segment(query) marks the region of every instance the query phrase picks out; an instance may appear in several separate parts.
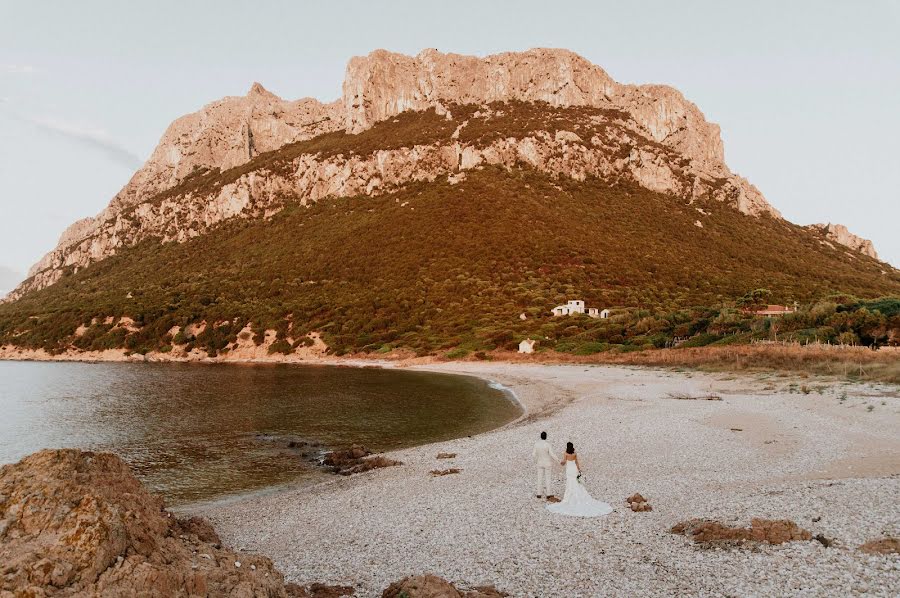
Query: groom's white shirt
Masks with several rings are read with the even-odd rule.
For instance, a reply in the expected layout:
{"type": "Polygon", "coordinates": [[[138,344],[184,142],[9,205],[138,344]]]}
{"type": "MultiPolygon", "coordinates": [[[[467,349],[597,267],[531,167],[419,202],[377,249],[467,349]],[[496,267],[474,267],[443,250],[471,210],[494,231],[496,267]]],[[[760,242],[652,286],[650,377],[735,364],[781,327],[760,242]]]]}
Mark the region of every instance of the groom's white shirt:
{"type": "Polygon", "coordinates": [[[532,453],[536,466],[540,468],[551,467],[560,461],[552,454],[551,446],[548,441],[541,439],[536,442],[532,453]]]}

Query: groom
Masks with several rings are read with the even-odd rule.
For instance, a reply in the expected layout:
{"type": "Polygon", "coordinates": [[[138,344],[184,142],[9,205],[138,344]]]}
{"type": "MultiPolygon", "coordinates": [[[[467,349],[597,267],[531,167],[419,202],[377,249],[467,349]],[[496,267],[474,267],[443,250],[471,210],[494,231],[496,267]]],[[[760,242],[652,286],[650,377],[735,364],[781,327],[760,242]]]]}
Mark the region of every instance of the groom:
{"type": "Polygon", "coordinates": [[[540,439],[535,443],[532,454],[537,468],[537,498],[545,497],[549,499],[554,497],[550,491],[552,467],[560,460],[553,455],[550,444],[547,440],[547,432],[541,432],[540,439]]]}

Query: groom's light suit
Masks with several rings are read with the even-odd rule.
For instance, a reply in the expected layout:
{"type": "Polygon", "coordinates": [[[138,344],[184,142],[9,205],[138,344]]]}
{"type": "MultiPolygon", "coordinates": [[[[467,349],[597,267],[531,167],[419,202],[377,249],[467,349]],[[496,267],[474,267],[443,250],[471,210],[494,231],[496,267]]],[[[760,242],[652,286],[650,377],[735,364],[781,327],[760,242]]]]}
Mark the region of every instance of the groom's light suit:
{"type": "Polygon", "coordinates": [[[552,494],[551,489],[551,479],[552,467],[559,462],[558,458],[553,455],[549,441],[541,439],[536,442],[532,453],[537,469],[537,495],[549,496],[552,494]]]}

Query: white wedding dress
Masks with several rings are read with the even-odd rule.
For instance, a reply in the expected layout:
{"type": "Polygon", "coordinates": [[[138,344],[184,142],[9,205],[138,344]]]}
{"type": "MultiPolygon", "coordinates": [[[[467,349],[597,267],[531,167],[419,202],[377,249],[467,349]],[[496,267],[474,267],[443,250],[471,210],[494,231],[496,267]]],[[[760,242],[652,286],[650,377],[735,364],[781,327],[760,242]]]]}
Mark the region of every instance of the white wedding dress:
{"type": "Polygon", "coordinates": [[[547,509],[554,513],[572,516],[589,517],[595,517],[607,515],[613,511],[611,505],[593,498],[582,483],[578,481],[578,468],[574,460],[568,460],[566,464],[566,484],[564,497],[561,502],[547,505],[547,509]]]}

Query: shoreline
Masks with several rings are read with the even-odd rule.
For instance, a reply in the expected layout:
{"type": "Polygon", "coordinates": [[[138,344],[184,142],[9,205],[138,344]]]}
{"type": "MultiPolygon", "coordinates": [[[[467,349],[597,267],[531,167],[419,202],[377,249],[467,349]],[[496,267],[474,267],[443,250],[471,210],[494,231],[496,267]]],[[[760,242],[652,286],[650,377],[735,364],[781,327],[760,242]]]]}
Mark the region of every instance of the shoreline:
{"type": "MultiPolygon", "coordinates": [[[[477,377],[492,385],[502,385],[523,409],[521,416],[497,428],[470,436],[384,452],[404,465],[306,484],[291,482],[207,501],[179,504],[171,512],[208,517],[226,544],[237,551],[268,556],[290,581],[305,585],[320,583],[355,586],[357,596],[377,596],[389,582],[409,575],[436,574],[462,587],[493,584],[512,596],[842,594],[891,595],[900,584],[900,556],[870,557],[856,547],[883,535],[900,537],[900,437],[900,389],[894,386],[763,373],[709,373],[630,365],[329,358],[297,361],[293,365],[396,368],[477,377]],[[601,519],[577,519],[551,515],[533,495],[532,441],[545,429],[558,453],[566,440],[573,440],[585,465],[590,493],[614,506],[614,513],[601,519]],[[676,523],[697,517],[745,526],[752,518],[789,519],[832,543],[794,542],[785,545],[703,550],[668,531],[676,523]],[[638,491],[652,502],[653,512],[633,513],[624,506],[624,498],[638,491]],[[431,470],[457,468],[457,475],[433,476],[431,470]],[[453,459],[436,461],[437,452],[457,453],[453,459]]],[[[559,471],[553,481],[558,494],[563,490],[559,471]]],[[[283,363],[268,361],[231,361],[237,364],[283,363]]]]}
{"type": "MultiPolygon", "coordinates": [[[[484,361],[443,360],[431,357],[420,358],[402,357],[389,358],[379,357],[336,357],[321,355],[294,355],[272,354],[265,357],[242,357],[218,356],[213,358],[194,355],[184,356],[172,356],[162,353],[153,353],[146,356],[137,354],[126,356],[124,350],[114,349],[98,352],[76,352],[51,355],[43,350],[25,350],[0,346],[0,361],[67,363],[120,363],[153,364],[167,363],[201,365],[285,365],[399,369],[405,369],[476,376],[489,384],[495,383],[501,386],[500,390],[509,396],[524,412],[520,417],[506,425],[535,416],[543,411],[546,406],[537,401],[525,402],[510,384],[487,377],[466,373],[465,364],[489,363],[494,364],[515,363],[511,361],[484,361]]],[[[532,365],[553,365],[553,361],[530,360],[532,365]]]]}
{"type": "MultiPolygon", "coordinates": [[[[900,393],[860,384],[834,383],[811,396],[787,391],[792,380],[609,366],[520,364],[489,362],[450,362],[406,366],[418,370],[475,375],[511,387],[529,411],[518,420],[482,434],[385,453],[405,464],[302,488],[288,486],[262,496],[242,497],[224,504],[186,506],[183,512],[209,517],[226,542],[238,549],[268,555],[292,582],[354,585],[358,596],[377,596],[389,579],[430,572],[462,585],[492,584],[514,596],[555,595],[777,594],[782,593],[854,593],[865,587],[876,596],[900,585],[900,558],[888,556],[874,561],[853,548],[879,534],[900,535],[900,507],[893,498],[900,490],[900,393]],[[614,505],[614,513],[603,519],[583,520],[550,515],[532,495],[531,443],[540,430],[547,430],[556,450],[567,438],[574,441],[585,462],[593,495],[614,505]],[[742,550],[700,552],[683,538],[667,532],[676,522],[699,516],[746,524],[756,516],[791,519],[836,543],[829,550],[815,542],[761,547],[751,562],[742,550]],[[649,513],[631,513],[621,502],[636,490],[649,498],[655,510],[649,513]],[[677,400],[667,396],[675,391],[698,396],[713,392],[721,401],[677,400]],[[459,468],[458,475],[435,477],[428,472],[435,467],[459,468]],[[452,460],[435,461],[437,452],[458,453],[452,460]],[[786,590],[781,584],[788,578],[802,585],[786,590]],[[864,467],[870,459],[880,460],[877,468],[864,467]]],[[[561,492],[559,472],[554,483],[561,492]]]]}
{"type": "Polygon", "coordinates": [[[227,353],[209,357],[204,351],[195,349],[188,353],[180,349],[164,353],[130,354],[124,349],[97,351],[70,350],[59,354],[51,354],[42,349],[24,349],[10,345],[0,346],[0,361],[18,361],[110,363],[285,364],[399,368],[451,364],[501,363],[527,365],[604,365],[618,367],[634,366],[669,371],[689,370],[707,373],[729,373],[739,375],[772,374],[783,376],[818,377],[828,379],[890,384],[900,389],[900,347],[883,347],[876,351],[864,347],[838,346],[760,344],[657,349],[629,352],[610,351],[586,355],[577,355],[547,351],[525,354],[509,351],[493,351],[483,359],[446,357],[441,355],[415,356],[408,351],[398,349],[386,354],[354,354],[339,356],[329,355],[327,346],[318,335],[313,335],[313,346],[299,348],[289,355],[268,352],[271,338],[261,345],[244,344],[227,353]]]}
{"type": "MultiPolygon", "coordinates": [[[[506,398],[520,407],[522,413],[512,420],[494,428],[475,434],[448,440],[440,440],[375,454],[388,456],[411,450],[421,449],[463,439],[487,435],[527,422],[536,421],[548,416],[554,410],[564,407],[566,403],[554,402],[543,404],[529,394],[529,399],[523,400],[513,387],[481,374],[439,366],[452,364],[411,365],[403,369],[442,374],[476,377],[490,385],[496,384],[501,386],[500,390],[506,398]]],[[[206,510],[282,493],[299,492],[318,487],[325,487],[349,478],[334,477],[319,480],[311,484],[299,482],[295,480],[252,490],[198,501],[168,505],[172,512],[188,514],[201,510],[206,510]]],[[[390,362],[368,363],[363,366],[352,363],[322,363],[302,363],[289,365],[318,365],[342,367],[377,367],[390,368],[396,366],[390,362]]]]}

